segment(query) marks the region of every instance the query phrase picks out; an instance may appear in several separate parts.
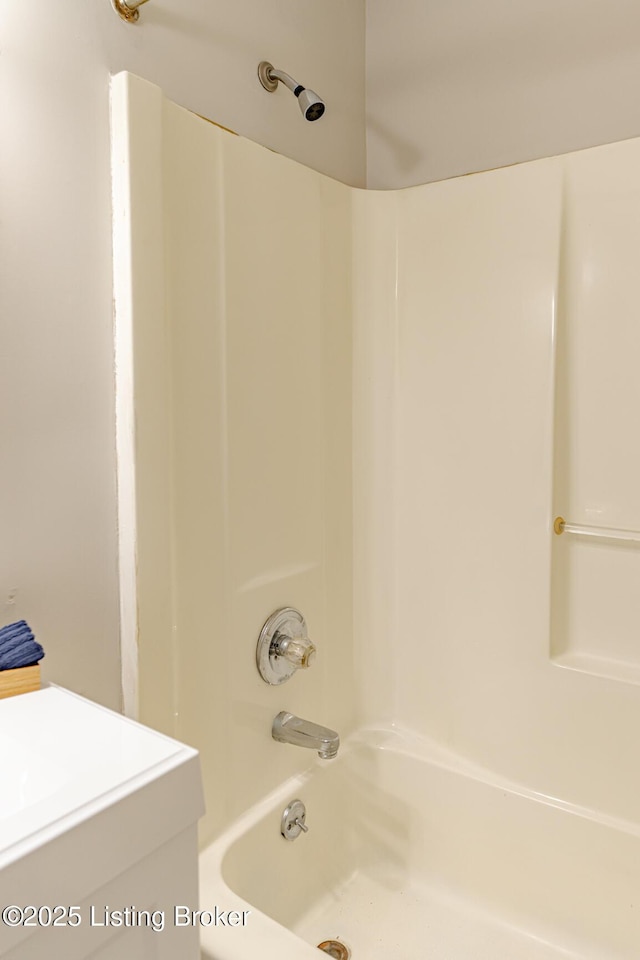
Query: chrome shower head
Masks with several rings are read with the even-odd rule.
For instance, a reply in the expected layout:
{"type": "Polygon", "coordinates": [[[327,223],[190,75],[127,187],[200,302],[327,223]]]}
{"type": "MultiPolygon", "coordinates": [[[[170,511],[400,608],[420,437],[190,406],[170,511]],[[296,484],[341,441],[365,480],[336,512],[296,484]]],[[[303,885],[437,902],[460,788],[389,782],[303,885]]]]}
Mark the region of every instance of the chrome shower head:
{"type": "Polygon", "coordinates": [[[268,61],[262,61],[258,68],[258,76],[263,87],[270,92],[274,92],[277,88],[279,81],[292,91],[298,100],[301,111],[305,119],[311,122],[319,119],[325,113],[325,105],[321,98],[313,91],[296,82],[292,77],[283,71],[277,70],[268,61]]]}

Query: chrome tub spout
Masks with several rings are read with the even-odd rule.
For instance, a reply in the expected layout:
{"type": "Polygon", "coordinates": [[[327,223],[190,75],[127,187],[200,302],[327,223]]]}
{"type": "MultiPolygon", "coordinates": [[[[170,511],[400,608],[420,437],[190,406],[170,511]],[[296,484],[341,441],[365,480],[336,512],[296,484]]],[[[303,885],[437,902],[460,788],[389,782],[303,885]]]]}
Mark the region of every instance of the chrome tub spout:
{"type": "Polygon", "coordinates": [[[332,759],[337,755],[339,744],[339,735],[334,731],[330,729],[295,716],[282,710],[274,719],[272,729],[272,737],[279,742],[288,743],[316,750],[321,759],[332,759]]]}

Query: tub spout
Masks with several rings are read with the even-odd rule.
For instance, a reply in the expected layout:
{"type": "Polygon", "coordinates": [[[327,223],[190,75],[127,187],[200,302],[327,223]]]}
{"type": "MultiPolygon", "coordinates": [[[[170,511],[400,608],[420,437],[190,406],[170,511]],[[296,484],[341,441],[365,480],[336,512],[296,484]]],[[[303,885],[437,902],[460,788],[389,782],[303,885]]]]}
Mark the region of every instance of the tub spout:
{"type": "Polygon", "coordinates": [[[287,712],[283,711],[274,718],[272,729],[272,737],[277,741],[314,749],[322,759],[332,759],[337,755],[339,744],[339,736],[335,731],[295,716],[287,712]]]}

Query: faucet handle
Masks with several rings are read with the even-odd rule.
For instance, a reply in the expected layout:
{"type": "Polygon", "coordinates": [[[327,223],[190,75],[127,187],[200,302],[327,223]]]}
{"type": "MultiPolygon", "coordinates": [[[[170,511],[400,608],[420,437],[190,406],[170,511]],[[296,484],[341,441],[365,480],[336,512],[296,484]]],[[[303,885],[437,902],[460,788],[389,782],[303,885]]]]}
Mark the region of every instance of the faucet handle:
{"type": "Polygon", "coordinates": [[[272,648],[277,656],[283,657],[297,669],[301,668],[305,669],[311,666],[316,654],[316,647],[308,636],[292,637],[277,632],[272,643],[272,648]]]}
{"type": "Polygon", "coordinates": [[[256,662],[261,676],[268,684],[275,685],[283,683],[298,669],[305,669],[312,665],[316,652],[316,647],[308,636],[306,623],[301,613],[294,608],[286,607],[275,611],[264,624],[260,633],[256,653],[256,662]]]}

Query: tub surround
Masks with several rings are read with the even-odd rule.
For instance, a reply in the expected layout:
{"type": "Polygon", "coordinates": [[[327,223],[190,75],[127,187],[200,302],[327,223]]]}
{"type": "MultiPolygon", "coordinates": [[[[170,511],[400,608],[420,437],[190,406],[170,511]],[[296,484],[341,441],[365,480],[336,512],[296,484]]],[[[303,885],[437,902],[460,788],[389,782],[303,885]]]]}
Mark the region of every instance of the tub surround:
{"type": "MultiPolygon", "coordinates": [[[[632,731],[640,722],[639,596],[640,552],[634,544],[555,535],[552,522],[559,514],[574,522],[640,530],[640,460],[633,439],[634,411],[640,409],[640,387],[634,362],[640,354],[639,279],[632,261],[640,239],[639,139],[396,193],[388,227],[397,237],[395,350],[387,369],[394,382],[395,404],[385,440],[395,450],[390,493],[396,523],[387,543],[394,559],[395,615],[393,635],[404,639],[405,658],[396,660],[393,712],[404,724],[535,790],[629,820],[637,820],[640,777],[632,731]]],[[[385,317],[368,314],[383,343],[388,339],[385,317]]],[[[388,243],[370,231],[366,244],[388,243]]]]}
{"type": "Polygon", "coordinates": [[[355,727],[355,668],[352,657],[351,365],[351,189],[208,123],[165,99],[157,87],[126,74],[113,78],[115,233],[119,387],[129,384],[136,417],[120,417],[120,460],[136,468],[119,483],[122,512],[136,521],[137,541],[123,560],[124,660],[136,663],[140,720],[199,748],[207,801],[201,839],[210,840],[245,808],[310,762],[311,752],[281,745],[271,738],[273,719],[283,708],[345,734],[355,727]],[[292,605],[301,610],[319,652],[311,669],[298,671],[282,689],[264,684],[256,666],[256,647],[261,630],[271,612],[292,605]]]}
{"type": "MultiPolygon", "coordinates": [[[[336,891],[363,904],[376,885],[407,894],[419,916],[442,896],[453,921],[476,898],[485,912],[477,927],[497,955],[631,960],[638,931],[630,911],[637,879],[624,848],[636,850],[640,777],[632,731],[640,728],[638,548],[555,535],[553,519],[639,530],[640,469],[629,411],[638,409],[638,281],[633,256],[640,240],[640,139],[387,194],[353,190],[207,123],[165,100],[158,88],[125,74],[114,78],[115,247],[122,283],[115,292],[121,378],[128,384],[136,422],[123,430],[121,504],[138,523],[123,584],[124,634],[142,719],[200,748],[209,810],[203,831],[203,890],[229,889],[265,916],[254,924],[268,948],[295,957],[317,922],[330,922],[336,891]],[[337,810],[323,792],[324,829],[302,789],[322,761],[272,740],[272,719],[285,709],[336,728],[347,743],[357,729],[397,723],[429,747],[423,767],[393,758],[399,750],[368,751],[376,775],[364,780],[374,808],[378,791],[388,819],[371,817],[368,837],[347,826],[354,841],[332,843],[337,810]],[[319,652],[312,670],[298,672],[282,691],[263,682],[256,667],[256,640],[269,613],[288,604],[302,609],[319,652]],[[299,882],[302,899],[287,917],[268,900],[279,845],[295,852],[321,843],[337,852],[319,889],[299,882]],[[279,815],[295,797],[306,803],[309,833],[287,845],[278,832],[279,815]],[[442,856],[414,863],[404,840],[426,829],[442,856]],[[392,767],[409,794],[412,781],[430,782],[418,809],[390,787],[392,767]],[[433,750],[457,759],[458,780],[434,774],[433,750]],[[275,795],[280,805],[272,837],[253,830],[275,795]],[[255,865],[255,884],[235,862],[232,846],[255,865]],[[582,905],[560,889],[574,871],[582,905]],[[509,843],[528,867],[518,876],[509,843]],[[497,853],[482,847],[482,834],[493,838],[497,853]]],[[[220,957],[238,957],[254,935],[250,929],[221,934],[220,957]]],[[[344,752],[317,779],[361,776],[344,752]]]]}

